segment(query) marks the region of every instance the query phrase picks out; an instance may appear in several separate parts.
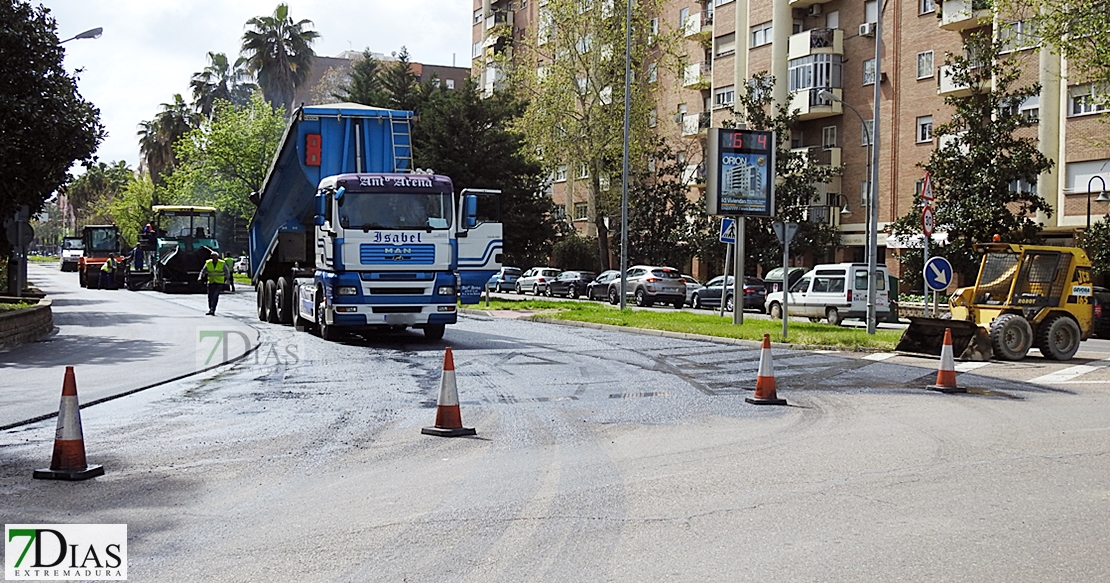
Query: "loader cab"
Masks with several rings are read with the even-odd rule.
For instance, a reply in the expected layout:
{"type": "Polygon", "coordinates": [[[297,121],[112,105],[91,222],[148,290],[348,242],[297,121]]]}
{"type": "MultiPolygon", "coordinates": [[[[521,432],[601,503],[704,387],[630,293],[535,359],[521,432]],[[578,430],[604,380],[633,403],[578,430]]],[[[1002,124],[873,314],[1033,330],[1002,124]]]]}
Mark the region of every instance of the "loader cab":
{"type": "Polygon", "coordinates": [[[216,209],[212,207],[188,206],[155,206],[153,209],[155,213],[154,225],[157,231],[158,247],[164,251],[179,247],[184,251],[193,252],[205,248],[218,251],[219,245],[215,235],[215,225],[216,209]]]}

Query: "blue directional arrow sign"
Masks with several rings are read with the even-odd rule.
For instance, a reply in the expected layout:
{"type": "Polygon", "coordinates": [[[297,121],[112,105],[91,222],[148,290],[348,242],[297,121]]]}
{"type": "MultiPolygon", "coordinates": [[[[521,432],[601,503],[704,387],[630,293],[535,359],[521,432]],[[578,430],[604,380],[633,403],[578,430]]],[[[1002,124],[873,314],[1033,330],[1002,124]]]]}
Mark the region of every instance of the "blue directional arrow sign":
{"type": "Polygon", "coordinates": [[[953,278],[953,270],[951,265],[947,259],[938,256],[931,258],[926,262],[923,273],[927,286],[932,290],[937,291],[941,291],[948,288],[953,278]]]}
{"type": "Polygon", "coordinates": [[[733,218],[724,217],[722,221],[720,234],[719,238],[720,242],[730,244],[736,244],[736,220],[733,218]]]}

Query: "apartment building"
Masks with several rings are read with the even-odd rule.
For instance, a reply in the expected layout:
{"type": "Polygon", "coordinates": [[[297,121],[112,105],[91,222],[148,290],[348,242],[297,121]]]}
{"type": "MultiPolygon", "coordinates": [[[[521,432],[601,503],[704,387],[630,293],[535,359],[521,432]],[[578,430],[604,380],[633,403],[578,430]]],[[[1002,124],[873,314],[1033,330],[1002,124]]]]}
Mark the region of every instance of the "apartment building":
{"type": "MultiPolygon", "coordinates": [[[[896,256],[897,241],[886,237],[892,222],[913,210],[913,199],[923,180],[922,165],[937,146],[931,129],[949,120],[952,112],[943,97],[970,93],[953,81],[943,65],[947,53],[962,54],[966,35],[983,27],[1009,36],[1012,52],[1022,62],[1024,82],[1041,82],[1042,93],[1020,105],[1023,112],[1039,120],[1034,131],[1041,151],[1055,162],[1054,170],[1040,179],[1036,188],[1053,207],[1053,215],[1039,217],[1052,244],[1072,244],[1076,232],[1088,224],[1088,204],[1092,223],[1110,211],[1096,196],[1110,184],[1107,111],[1091,99],[1091,86],[1068,82],[1067,62],[1047,51],[1036,51],[1023,23],[1009,23],[982,7],[980,0],[904,0],[881,3],[877,0],[666,0],[651,27],[680,31],[686,55],[683,71],[660,70],[650,124],[686,155],[693,195],[697,194],[707,127],[719,127],[735,101],[736,87],[759,71],[769,71],[782,81],[782,93],[800,113],[800,122],[788,138],[792,148],[807,149],[817,164],[845,165],[841,176],[822,189],[810,208],[810,220],[829,221],[840,229],[842,248],[823,257],[806,258],[802,261],[862,261],[865,256],[865,206],[870,186],[870,134],[878,129],[878,183],[879,257],[895,275],[901,271],[896,256]],[[878,30],[882,41],[879,72],[875,62],[878,30]],[[873,118],[877,82],[880,112],[876,124],[873,118]],[[823,100],[820,91],[829,89],[839,100],[823,100]]],[[[546,0],[474,0],[473,72],[489,92],[505,77],[491,60],[527,34],[534,34],[546,0]]],[[[568,219],[589,234],[584,198],[573,186],[573,173],[560,166],[552,196],[567,208],[568,219]]]]}

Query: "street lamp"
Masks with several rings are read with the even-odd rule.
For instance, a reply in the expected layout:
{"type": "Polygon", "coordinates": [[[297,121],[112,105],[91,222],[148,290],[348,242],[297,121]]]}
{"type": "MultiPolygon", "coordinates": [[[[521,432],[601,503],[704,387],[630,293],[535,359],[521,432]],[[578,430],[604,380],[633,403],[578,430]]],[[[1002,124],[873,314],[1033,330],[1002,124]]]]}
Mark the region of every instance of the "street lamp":
{"type": "Polygon", "coordinates": [[[102,37],[103,27],[98,27],[82,32],[75,36],[61,41],[57,44],[62,44],[71,40],[84,39],[96,39],[102,37]]]}
{"type": "Polygon", "coordinates": [[[1087,200],[1086,227],[1087,231],[1089,231],[1091,226],[1091,200],[1090,196],[1094,180],[1097,179],[1102,183],[1102,189],[1095,200],[1098,202],[1106,202],[1110,201],[1110,197],[1107,196],[1105,179],[1098,175],[1093,175],[1088,183],[1087,200]]]}

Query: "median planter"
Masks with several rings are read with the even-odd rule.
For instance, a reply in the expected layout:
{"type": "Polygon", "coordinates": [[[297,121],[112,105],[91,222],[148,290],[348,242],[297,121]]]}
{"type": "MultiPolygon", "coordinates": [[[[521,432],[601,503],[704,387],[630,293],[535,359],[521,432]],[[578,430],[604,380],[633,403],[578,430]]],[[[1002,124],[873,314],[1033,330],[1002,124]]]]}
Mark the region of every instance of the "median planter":
{"type": "MultiPolygon", "coordinates": [[[[36,305],[25,308],[8,311],[0,311],[0,348],[5,348],[35,341],[49,333],[53,330],[53,323],[51,307],[51,301],[46,299],[38,299],[36,305]]],[[[0,303],[14,303],[27,300],[30,298],[16,298],[0,297],[0,303]]]]}

